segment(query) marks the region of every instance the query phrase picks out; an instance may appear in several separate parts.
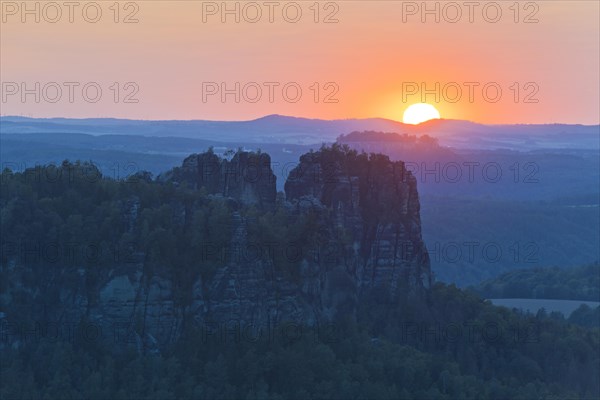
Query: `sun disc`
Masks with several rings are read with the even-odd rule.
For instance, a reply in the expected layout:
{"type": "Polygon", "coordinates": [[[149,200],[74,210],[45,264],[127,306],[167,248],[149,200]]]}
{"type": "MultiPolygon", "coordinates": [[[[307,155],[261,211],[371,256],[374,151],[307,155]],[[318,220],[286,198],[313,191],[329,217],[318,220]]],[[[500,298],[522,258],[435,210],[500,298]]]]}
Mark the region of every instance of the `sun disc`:
{"type": "Polygon", "coordinates": [[[418,103],[410,106],[406,109],[403,115],[403,122],[406,124],[413,124],[415,125],[433,119],[440,119],[440,114],[435,107],[429,104],[425,103],[418,103]]]}

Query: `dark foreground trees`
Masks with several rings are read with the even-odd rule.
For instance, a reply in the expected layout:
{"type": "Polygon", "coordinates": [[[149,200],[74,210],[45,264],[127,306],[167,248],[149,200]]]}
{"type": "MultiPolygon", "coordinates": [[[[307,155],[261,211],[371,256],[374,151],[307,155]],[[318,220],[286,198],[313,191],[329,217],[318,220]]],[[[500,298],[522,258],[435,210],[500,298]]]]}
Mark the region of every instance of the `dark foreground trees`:
{"type": "MultiPolygon", "coordinates": [[[[207,337],[201,326],[188,326],[180,340],[157,353],[129,348],[116,348],[109,343],[73,338],[34,338],[17,343],[8,339],[6,321],[26,320],[26,312],[40,304],[29,304],[24,286],[44,288],[49,258],[31,259],[31,254],[14,250],[10,243],[55,243],[66,250],[68,243],[83,241],[97,243],[115,251],[80,259],[74,265],[86,267],[87,286],[92,290],[118,257],[145,257],[144,264],[150,274],[153,268],[165,268],[181,294],[177,301],[185,305],[190,284],[198,274],[210,276],[218,265],[209,259],[198,265],[198,244],[210,238],[214,243],[226,245],[234,206],[202,192],[154,182],[144,175],[126,183],[101,178],[91,165],[65,163],[53,170],[30,171],[28,176],[7,171],[2,173],[1,209],[3,246],[1,275],[0,398],[96,399],[121,398],[293,399],[356,398],[399,399],[544,399],[599,398],[600,331],[543,315],[523,315],[488,304],[475,295],[440,283],[418,297],[400,287],[400,295],[392,300],[375,293],[364,295],[356,315],[337,315],[333,321],[317,327],[296,325],[258,338],[236,335],[235,330],[207,337]],[[11,275],[7,264],[15,260],[32,267],[36,274],[11,275]],[[51,185],[47,179],[36,179],[36,173],[54,177],[51,185]],[[191,215],[189,221],[177,221],[177,215],[191,215]],[[195,212],[181,213],[181,204],[195,212]],[[130,225],[134,214],[137,224],[130,225]]],[[[311,220],[289,225],[278,210],[266,212],[250,209],[237,211],[257,219],[261,230],[253,233],[261,241],[313,235],[311,220]]],[[[46,307],[60,300],[60,293],[50,290],[41,297],[46,307]]],[[[74,284],[79,272],[74,269],[61,284],[74,284]]],[[[578,319],[587,318],[586,310],[581,310],[578,319]]],[[[294,263],[282,266],[293,273],[294,263]]]]}

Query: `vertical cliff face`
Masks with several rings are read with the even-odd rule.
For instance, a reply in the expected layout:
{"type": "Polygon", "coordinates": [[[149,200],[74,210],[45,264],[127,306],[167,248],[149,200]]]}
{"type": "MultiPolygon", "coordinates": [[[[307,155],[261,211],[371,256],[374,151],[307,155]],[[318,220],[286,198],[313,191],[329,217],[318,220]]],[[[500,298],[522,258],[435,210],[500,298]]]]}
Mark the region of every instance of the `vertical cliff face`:
{"type": "Polygon", "coordinates": [[[405,283],[407,287],[417,288],[430,286],[431,276],[429,258],[421,236],[420,208],[416,179],[405,167],[403,162],[391,162],[387,156],[359,154],[353,151],[331,148],[303,155],[298,166],[292,171],[285,185],[286,199],[295,203],[309,202],[324,206],[331,211],[332,220],[335,225],[345,231],[350,237],[347,252],[352,254],[348,261],[350,270],[355,272],[360,288],[386,287],[393,296],[399,283],[405,283]]]}

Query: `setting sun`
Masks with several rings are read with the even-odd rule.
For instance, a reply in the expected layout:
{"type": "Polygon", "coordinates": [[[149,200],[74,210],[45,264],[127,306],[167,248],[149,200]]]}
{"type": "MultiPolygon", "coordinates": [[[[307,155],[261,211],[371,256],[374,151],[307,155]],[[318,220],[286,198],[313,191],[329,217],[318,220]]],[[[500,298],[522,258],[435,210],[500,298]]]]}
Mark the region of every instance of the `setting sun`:
{"type": "Polygon", "coordinates": [[[403,115],[403,122],[407,124],[413,124],[415,125],[433,119],[440,119],[440,114],[437,109],[433,106],[429,104],[425,103],[418,103],[410,106],[406,109],[403,115]]]}

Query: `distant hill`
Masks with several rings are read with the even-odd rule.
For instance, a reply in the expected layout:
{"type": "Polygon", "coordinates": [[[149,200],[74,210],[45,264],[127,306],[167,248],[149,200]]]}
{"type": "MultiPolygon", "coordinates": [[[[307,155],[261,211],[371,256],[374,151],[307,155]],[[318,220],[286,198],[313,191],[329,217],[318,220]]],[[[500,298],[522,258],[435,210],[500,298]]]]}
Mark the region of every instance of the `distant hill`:
{"type": "MultiPolygon", "coordinates": [[[[546,313],[550,313],[557,312],[570,319],[571,315],[579,309],[580,311],[587,310],[600,310],[600,303],[596,302],[587,302],[575,300],[536,299],[519,299],[510,298],[506,299],[489,299],[494,305],[506,307],[510,309],[515,309],[528,313],[536,314],[542,310],[546,313]]],[[[583,326],[594,326],[595,325],[581,324],[583,326]]],[[[596,318],[596,320],[595,326],[599,325],[596,318]]]]}
{"type": "Polygon", "coordinates": [[[600,264],[596,264],[562,269],[557,267],[549,268],[540,268],[512,271],[501,275],[493,279],[484,282],[474,289],[485,298],[516,298],[539,299],[600,301],[600,264]]]}
{"type": "Polygon", "coordinates": [[[337,139],[338,143],[372,142],[387,143],[399,143],[407,145],[419,145],[438,146],[438,143],[437,139],[425,134],[421,136],[406,134],[407,133],[401,134],[390,132],[362,131],[364,132],[355,131],[346,135],[342,134],[337,139]]]}
{"type": "Polygon", "coordinates": [[[427,135],[438,139],[440,145],[466,149],[511,149],[522,150],[545,149],[599,149],[600,126],[569,125],[561,124],[537,125],[485,125],[459,120],[432,120],[419,125],[409,125],[396,121],[380,118],[328,120],[301,118],[277,115],[271,115],[247,121],[213,121],[201,120],[179,121],[151,121],[112,119],[75,119],[57,118],[43,119],[5,116],[0,118],[0,133],[85,133],[95,135],[103,135],[108,134],[177,137],[235,142],[305,144],[316,144],[335,141],[339,135],[357,131],[375,131],[422,136],[427,135]]]}

